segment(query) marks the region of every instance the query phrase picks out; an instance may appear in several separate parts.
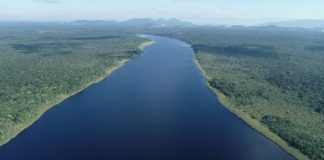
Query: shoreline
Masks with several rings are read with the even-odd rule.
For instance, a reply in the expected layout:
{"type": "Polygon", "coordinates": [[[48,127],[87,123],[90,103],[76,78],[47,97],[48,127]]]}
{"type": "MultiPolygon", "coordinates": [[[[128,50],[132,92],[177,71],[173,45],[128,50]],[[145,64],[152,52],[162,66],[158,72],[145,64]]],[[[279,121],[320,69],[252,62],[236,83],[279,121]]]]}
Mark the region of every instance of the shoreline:
{"type": "Polygon", "coordinates": [[[146,41],[142,43],[141,43],[138,48],[142,51],[146,48],[145,47],[152,45],[156,42],[152,41],[146,41]]]}
{"type": "MultiPolygon", "coordinates": [[[[57,105],[58,105],[67,99],[81,92],[95,84],[98,83],[107,78],[114,72],[123,67],[130,59],[124,59],[122,60],[117,60],[116,65],[113,66],[105,70],[105,74],[89,82],[83,86],[80,87],[80,89],[75,91],[70,94],[64,95],[59,95],[54,99],[53,99],[51,103],[43,105],[45,107],[41,107],[44,109],[39,110],[37,116],[30,120],[25,122],[26,123],[16,125],[13,129],[16,132],[9,136],[1,142],[0,143],[0,147],[2,147],[8,143],[31,126],[38,120],[48,111],[57,105]]],[[[154,41],[145,41],[139,45],[138,48],[143,52],[144,48],[150,45],[154,44],[154,41]]]]}
{"type": "Polygon", "coordinates": [[[289,144],[276,134],[271,131],[265,126],[261,124],[258,120],[254,119],[248,114],[237,108],[228,101],[226,96],[223,94],[218,90],[212,87],[208,82],[211,79],[199,63],[195,52],[194,59],[196,65],[198,69],[202,74],[205,79],[206,86],[215,94],[218,100],[224,107],[226,109],[231,112],[245,123],[250,127],[266,137],[284,150],[293,157],[299,160],[309,160],[309,158],[297,149],[289,145],[289,144]]]}
{"type": "MultiPolygon", "coordinates": [[[[309,160],[309,158],[303,154],[297,149],[291,146],[285,141],[276,134],[271,131],[257,120],[252,118],[250,115],[237,108],[228,101],[226,96],[211,86],[207,81],[212,79],[208,76],[199,63],[197,59],[196,55],[194,55],[194,60],[197,67],[202,74],[205,79],[206,86],[214,93],[221,104],[229,111],[246,123],[250,127],[254,129],[276,144],[287,152],[295,158],[302,160],[309,160]]],[[[38,115],[32,119],[22,124],[17,125],[12,129],[16,131],[12,136],[7,136],[9,138],[0,143],[0,147],[5,145],[17,136],[22,133],[31,126],[37,121],[48,111],[57,105],[61,103],[67,99],[77,94],[109,77],[112,73],[116,71],[125,65],[130,59],[124,59],[122,60],[117,60],[115,65],[111,67],[106,69],[104,74],[95,79],[80,87],[80,89],[75,91],[70,94],[64,95],[58,95],[51,103],[43,105],[43,109],[39,110],[38,115]]],[[[154,41],[145,41],[138,46],[137,48],[143,51],[145,47],[149,46],[155,43],[154,41]]]]}

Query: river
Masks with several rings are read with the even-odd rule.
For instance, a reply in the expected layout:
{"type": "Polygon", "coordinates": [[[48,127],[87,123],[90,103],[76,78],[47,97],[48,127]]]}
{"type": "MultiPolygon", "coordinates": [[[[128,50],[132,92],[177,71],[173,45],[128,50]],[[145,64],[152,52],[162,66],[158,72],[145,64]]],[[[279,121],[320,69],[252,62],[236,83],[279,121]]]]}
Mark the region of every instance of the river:
{"type": "Polygon", "coordinates": [[[275,144],[253,129],[248,126],[241,120],[227,110],[217,101],[216,97],[205,84],[205,80],[194,63],[194,53],[189,45],[176,39],[154,36],[144,36],[156,42],[153,45],[146,47],[143,54],[133,59],[123,67],[104,80],[71,97],[48,111],[35,123],[21,133],[7,144],[0,148],[0,160],[7,160],[122,160],[126,159],[145,160],[191,160],[209,160],[213,159],[222,160],[286,160],[295,159],[275,144]]]}

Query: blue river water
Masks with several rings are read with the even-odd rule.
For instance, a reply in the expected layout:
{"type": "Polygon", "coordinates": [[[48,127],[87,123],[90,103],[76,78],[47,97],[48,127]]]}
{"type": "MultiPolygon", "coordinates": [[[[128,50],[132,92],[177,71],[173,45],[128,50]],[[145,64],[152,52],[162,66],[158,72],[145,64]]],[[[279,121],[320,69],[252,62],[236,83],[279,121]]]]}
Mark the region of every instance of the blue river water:
{"type": "Polygon", "coordinates": [[[194,53],[189,45],[176,39],[154,36],[144,36],[156,42],[153,45],[146,47],[143,54],[132,60],[123,67],[104,80],[71,97],[48,111],[35,123],[7,144],[0,148],[0,160],[127,160],[205,160],[287,160],[295,159],[275,144],[247,125],[234,115],[225,109],[218,101],[216,97],[205,84],[205,80],[194,63],[194,53]]]}

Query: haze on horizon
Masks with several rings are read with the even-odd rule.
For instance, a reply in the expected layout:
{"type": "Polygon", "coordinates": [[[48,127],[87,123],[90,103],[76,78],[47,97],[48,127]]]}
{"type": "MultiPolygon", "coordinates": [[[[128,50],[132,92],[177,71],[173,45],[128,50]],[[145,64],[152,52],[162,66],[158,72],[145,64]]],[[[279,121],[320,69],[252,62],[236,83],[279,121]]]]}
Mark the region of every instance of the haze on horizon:
{"type": "Polygon", "coordinates": [[[86,0],[12,0],[8,1],[2,0],[0,8],[0,21],[70,21],[83,19],[92,20],[116,20],[121,21],[133,18],[175,18],[190,21],[199,24],[233,24],[250,25],[263,23],[271,21],[280,21],[304,19],[324,19],[324,11],[322,8],[324,5],[324,1],[320,0],[287,0],[283,1],[277,0],[266,1],[250,0],[197,0],[119,0],[94,0],[90,1],[86,0]]]}

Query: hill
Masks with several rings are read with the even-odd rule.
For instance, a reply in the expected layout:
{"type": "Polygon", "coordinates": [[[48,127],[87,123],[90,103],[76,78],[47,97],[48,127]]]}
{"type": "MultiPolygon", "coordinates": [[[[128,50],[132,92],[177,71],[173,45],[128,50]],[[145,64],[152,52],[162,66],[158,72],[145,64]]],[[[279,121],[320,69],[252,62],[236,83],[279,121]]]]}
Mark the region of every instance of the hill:
{"type": "Polygon", "coordinates": [[[140,18],[136,19],[130,19],[126,21],[119,22],[111,20],[80,20],[72,22],[71,23],[71,24],[80,26],[84,25],[91,26],[103,26],[112,25],[116,26],[143,27],[188,27],[195,26],[193,23],[184,21],[181,21],[177,19],[159,19],[143,18],[140,18]]]}
{"type": "Polygon", "coordinates": [[[271,25],[281,27],[287,27],[300,28],[317,29],[324,29],[324,20],[297,20],[293,21],[289,21],[275,22],[271,22],[263,24],[264,25],[266,26],[271,25]]]}

